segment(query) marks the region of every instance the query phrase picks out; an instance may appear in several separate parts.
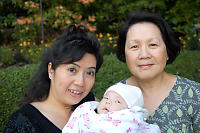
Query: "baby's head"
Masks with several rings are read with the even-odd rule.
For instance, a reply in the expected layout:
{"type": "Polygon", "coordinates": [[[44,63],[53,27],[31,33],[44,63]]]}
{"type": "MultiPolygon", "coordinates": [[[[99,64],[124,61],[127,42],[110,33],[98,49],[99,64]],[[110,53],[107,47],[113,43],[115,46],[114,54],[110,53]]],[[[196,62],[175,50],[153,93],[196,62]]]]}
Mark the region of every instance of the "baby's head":
{"type": "Polygon", "coordinates": [[[100,102],[97,108],[97,112],[101,114],[103,113],[107,113],[113,111],[118,111],[124,109],[133,108],[131,107],[136,106],[143,107],[144,102],[141,90],[138,87],[124,84],[122,83],[118,83],[108,88],[104,94],[103,98],[100,102]]]}

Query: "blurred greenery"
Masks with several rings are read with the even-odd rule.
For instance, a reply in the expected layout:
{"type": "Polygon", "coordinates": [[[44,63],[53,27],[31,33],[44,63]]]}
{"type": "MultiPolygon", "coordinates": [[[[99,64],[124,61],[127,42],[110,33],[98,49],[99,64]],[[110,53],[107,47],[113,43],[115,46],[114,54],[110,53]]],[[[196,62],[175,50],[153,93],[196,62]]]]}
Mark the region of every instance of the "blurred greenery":
{"type": "MultiPolygon", "coordinates": [[[[11,113],[13,113],[18,107],[17,105],[18,101],[22,96],[27,89],[27,85],[34,72],[38,69],[39,64],[34,64],[30,65],[27,65],[19,67],[20,66],[12,66],[4,69],[0,69],[0,94],[1,92],[0,99],[0,131],[2,130],[7,120],[11,113]]],[[[131,75],[125,64],[119,61],[115,55],[111,53],[110,55],[105,55],[104,58],[104,62],[101,68],[97,74],[96,77],[96,81],[94,86],[92,90],[95,95],[100,100],[106,88],[115,83],[127,78],[131,75]]],[[[195,81],[200,82],[200,52],[198,51],[193,51],[185,50],[181,52],[181,53],[175,61],[174,63],[166,67],[166,71],[171,73],[174,74],[188,78],[195,81]]]]}
{"type": "MultiPolygon", "coordinates": [[[[87,27],[92,31],[96,33],[107,33],[118,34],[119,28],[123,21],[127,19],[129,13],[136,10],[141,10],[156,13],[160,15],[166,19],[177,33],[179,33],[181,37],[187,35],[191,32],[195,31],[200,28],[200,0],[193,0],[189,2],[181,0],[139,0],[135,1],[129,0],[117,0],[113,1],[107,0],[58,0],[42,0],[45,41],[54,38],[69,24],[75,23],[78,24],[83,24],[87,27]]],[[[0,37],[3,41],[0,44],[6,43],[10,41],[14,40],[18,42],[23,40],[27,41],[29,38],[32,41],[40,42],[41,38],[41,21],[39,5],[40,5],[40,0],[0,0],[0,13],[1,11],[0,20],[0,37]],[[7,38],[11,38],[8,41],[7,38]]]]}

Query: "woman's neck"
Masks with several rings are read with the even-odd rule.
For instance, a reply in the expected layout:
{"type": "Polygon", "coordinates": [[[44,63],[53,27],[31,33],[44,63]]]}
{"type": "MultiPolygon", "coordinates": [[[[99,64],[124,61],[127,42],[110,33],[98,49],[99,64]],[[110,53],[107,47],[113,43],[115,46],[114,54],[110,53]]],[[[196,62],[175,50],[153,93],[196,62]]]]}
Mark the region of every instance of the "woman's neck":
{"type": "Polygon", "coordinates": [[[127,81],[127,84],[134,85],[138,86],[142,90],[144,101],[144,108],[146,108],[147,109],[149,113],[148,116],[155,111],[167,96],[168,96],[176,81],[176,76],[169,74],[164,72],[162,75],[158,76],[151,80],[152,79],[146,80],[140,80],[134,77],[130,77],[127,81]]]}
{"type": "Polygon", "coordinates": [[[141,88],[142,92],[145,94],[152,94],[152,92],[163,91],[162,89],[167,88],[164,86],[168,86],[175,78],[174,77],[176,76],[166,73],[167,72],[163,72],[163,73],[151,79],[143,79],[145,80],[139,79],[133,76],[131,77],[127,80],[127,84],[139,86],[137,87],[141,88]]]}
{"type": "Polygon", "coordinates": [[[41,102],[36,102],[30,103],[34,106],[50,121],[57,127],[62,130],[62,129],[69,119],[71,115],[72,111],[72,109],[71,111],[72,106],[65,106],[65,105],[58,102],[54,99],[50,97],[47,98],[47,99],[41,102]]]}

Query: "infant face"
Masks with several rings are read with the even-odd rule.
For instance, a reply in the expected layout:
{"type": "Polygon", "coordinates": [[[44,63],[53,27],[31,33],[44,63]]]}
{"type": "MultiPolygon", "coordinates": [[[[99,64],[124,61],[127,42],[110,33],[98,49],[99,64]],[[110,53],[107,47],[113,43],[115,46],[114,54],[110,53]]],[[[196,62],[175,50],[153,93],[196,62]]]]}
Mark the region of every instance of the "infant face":
{"type": "Polygon", "coordinates": [[[113,91],[108,91],[104,96],[102,100],[100,102],[97,108],[97,112],[100,114],[107,113],[113,111],[118,111],[123,109],[127,109],[128,107],[128,106],[124,99],[117,93],[113,91]]]}

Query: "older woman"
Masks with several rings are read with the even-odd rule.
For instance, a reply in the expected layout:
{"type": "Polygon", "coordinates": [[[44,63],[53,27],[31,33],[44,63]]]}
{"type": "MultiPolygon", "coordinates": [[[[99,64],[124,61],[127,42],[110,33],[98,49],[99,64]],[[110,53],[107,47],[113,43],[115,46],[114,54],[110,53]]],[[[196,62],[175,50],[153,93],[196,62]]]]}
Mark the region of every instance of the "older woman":
{"type": "Polygon", "coordinates": [[[71,114],[76,107],[83,102],[88,101],[95,100],[94,95],[90,92],[95,80],[95,76],[102,63],[102,58],[99,51],[100,46],[95,36],[92,36],[87,33],[84,27],[81,26],[77,27],[71,24],[67,29],[56,41],[53,47],[47,51],[39,68],[32,80],[24,101],[25,105],[15,112],[10,118],[3,132],[8,133],[56,133],[60,132],[68,120],[71,114]]]}
{"type": "Polygon", "coordinates": [[[155,14],[149,13],[135,12],[130,18],[122,27],[120,33],[118,43],[118,48],[117,55],[118,59],[126,63],[130,71],[134,75],[120,82],[130,85],[138,86],[142,91],[144,98],[144,106],[149,112],[147,120],[148,123],[156,124],[160,127],[162,132],[168,133],[172,133],[174,132],[178,133],[187,132],[187,133],[198,132],[200,131],[200,83],[195,82],[177,75],[173,75],[164,71],[167,64],[171,64],[175,59],[179,53],[181,49],[181,45],[178,38],[164,19],[159,16],[155,14]]]}

